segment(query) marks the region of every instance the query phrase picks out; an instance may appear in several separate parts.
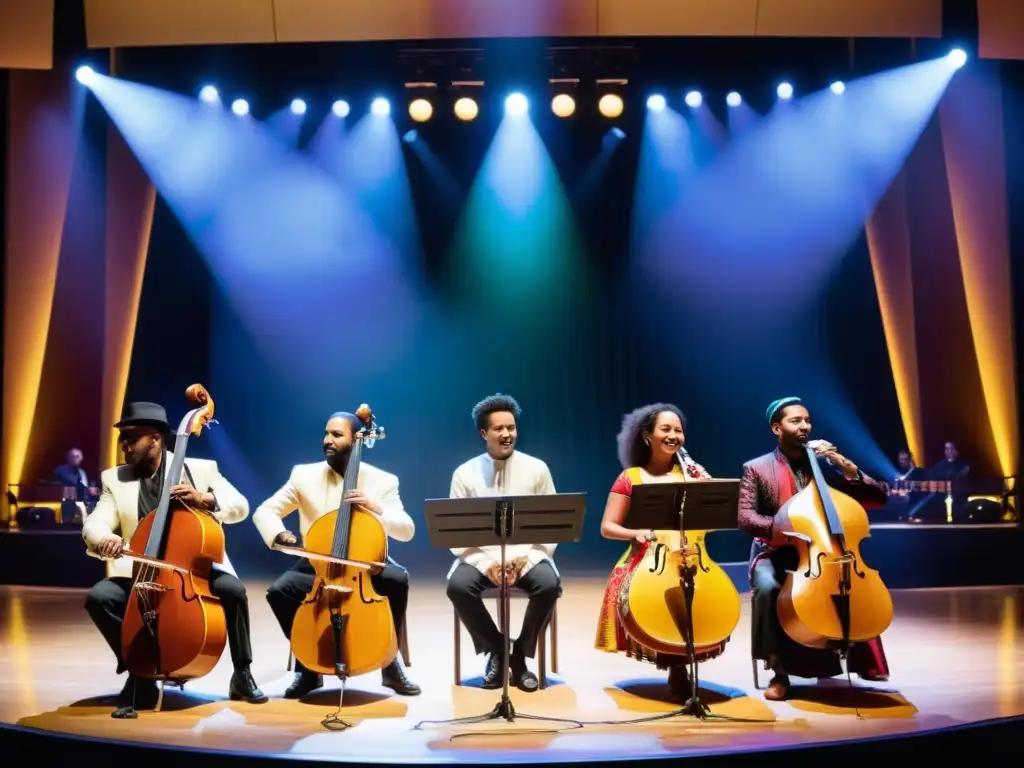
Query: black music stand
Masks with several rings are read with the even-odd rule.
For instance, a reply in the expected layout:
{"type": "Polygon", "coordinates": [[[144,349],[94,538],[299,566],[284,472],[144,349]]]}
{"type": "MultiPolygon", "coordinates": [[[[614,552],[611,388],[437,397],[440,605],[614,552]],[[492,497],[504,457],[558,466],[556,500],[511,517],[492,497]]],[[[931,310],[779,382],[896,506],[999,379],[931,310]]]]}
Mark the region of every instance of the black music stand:
{"type": "MultiPolygon", "coordinates": [[[[678,530],[681,534],[695,530],[732,530],[738,528],[739,479],[717,479],[666,483],[641,484],[633,486],[629,510],[624,523],[628,528],[645,530],[678,530]]],[[[694,578],[697,566],[690,564],[687,558],[682,558],[680,584],[684,594],[686,613],[684,631],[688,646],[691,696],[684,706],[682,712],[703,719],[707,717],[709,710],[699,699],[697,667],[695,658],[692,610],[694,594],[694,578]]]]}
{"type": "MultiPolygon", "coordinates": [[[[450,549],[490,546],[500,546],[502,571],[501,596],[505,618],[503,629],[503,690],[501,700],[489,714],[439,721],[447,723],[463,723],[482,722],[503,717],[510,722],[517,716],[509,697],[510,656],[509,587],[507,583],[505,549],[508,544],[553,544],[574,543],[580,541],[585,513],[585,493],[563,493],[527,496],[481,497],[458,499],[429,499],[425,501],[425,513],[431,545],[439,548],[450,549]]],[[[561,719],[519,714],[524,719],[567,722],[561,719]]]]}

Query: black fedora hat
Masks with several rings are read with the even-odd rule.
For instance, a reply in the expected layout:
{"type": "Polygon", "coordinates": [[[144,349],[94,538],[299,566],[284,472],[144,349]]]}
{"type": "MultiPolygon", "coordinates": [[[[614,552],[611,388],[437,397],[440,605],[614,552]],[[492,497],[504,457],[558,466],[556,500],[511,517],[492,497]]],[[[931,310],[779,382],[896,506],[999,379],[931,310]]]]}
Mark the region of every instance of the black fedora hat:
{"type": "Polygon", "coordinates": [[[116,429],[132,426],[144,426],[157,427],[165,434],[170,434],[170,428],[164,407],[152,402],[130,402],[125,407],[122,414],[121,420],[113,425],[116,429]]]}

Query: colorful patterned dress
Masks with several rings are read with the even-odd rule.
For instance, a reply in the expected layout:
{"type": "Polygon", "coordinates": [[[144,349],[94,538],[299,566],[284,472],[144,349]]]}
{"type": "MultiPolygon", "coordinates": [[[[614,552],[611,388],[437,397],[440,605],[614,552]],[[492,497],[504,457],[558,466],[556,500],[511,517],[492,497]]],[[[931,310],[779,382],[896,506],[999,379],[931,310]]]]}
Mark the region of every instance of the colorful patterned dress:
{"type": "MultiPolygon", "coordinates": [[[[638,643],[626,634],[618,615],[617,606],[620,591],[625,579],[635,566],[643,560],[651,543],[651,541],[635,551],[629,545],[612,571],[607,583],[599,618],[595,646],[599,650],[612,653],[623,652],[631,658],[655,664],[658,669],[666,669],[687,663],[687,657],[660,653],[638,643]]],[[[680,482],[695,479],[711,479],[711,475],[700,465],[688,458],[684,471],[678,464],[674,465],[672,471],[660,476],[651,474],[641,467],[631,467],[620,473],[610,491],[630,498],[633,486],[645,483],[680,482]]],[[[722,647],[709,652],[698,653],[695,659],[699,662],[712,658],[721,653],[722,647]]]]}

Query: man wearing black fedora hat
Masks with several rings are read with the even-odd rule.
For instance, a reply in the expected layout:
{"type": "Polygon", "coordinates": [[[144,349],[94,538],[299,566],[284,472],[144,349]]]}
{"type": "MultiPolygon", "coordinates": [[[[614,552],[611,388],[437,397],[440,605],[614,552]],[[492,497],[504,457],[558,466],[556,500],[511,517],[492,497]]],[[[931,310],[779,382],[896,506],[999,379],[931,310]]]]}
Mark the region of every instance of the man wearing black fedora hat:
{"type": "MultiPolygon", "coordinates": [[[[119,444],[127,463],[103,471],[101,478],[102,491],[96,506],[83,525],[83,537],[89,550],[107,560],[107,577],[89,589],[85,603],[86,609],[118,660],[118,675],[126,668],[121,653],[121,627],[132,583],[132,562],[120,557],[140,521],[158,506],[167,468],[174,457],[168,445],[172,435],[164,408],[156,403],[132,402],[127,405],[121,419],[114,426],[119,432],[119,444]]],[[[256,684],[250,672],[252,658],[248,602],[245,588],[225,555],[224,563],[214,565],[209,582],[212,593],[220,600],[226,615],[230,651],[235,670],[229,685],[230,699],[262,704],[269,699],[256,684]]],[[[186,458],[182,478],[171,487],[171,498],[185,503],[191,508],[207,512],[222,524],[237,523],[249,517],[248,501],[222,476],[215,461],[186,458]]],[[[149,709],[155,707],[158,693],[154,680],[137,680],[131,674],[119,697],[121,706],[149,709]]]]}

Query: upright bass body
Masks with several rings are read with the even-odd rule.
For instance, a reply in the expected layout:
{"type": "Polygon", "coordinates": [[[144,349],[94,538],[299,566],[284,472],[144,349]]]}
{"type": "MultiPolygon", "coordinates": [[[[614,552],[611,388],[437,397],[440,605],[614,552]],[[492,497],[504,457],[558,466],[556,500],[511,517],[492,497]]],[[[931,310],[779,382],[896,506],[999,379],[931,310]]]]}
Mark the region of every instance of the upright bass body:
{"type": "MultiPolygon", "coordinates": [[[[398,655],[397,637],[388,599],[375,592],[366,569],[310,559],[317,575],[314,586],[295,616],[290,641],[296,659],[311,671],[329,675],[337,674],[335,626],[340,622],[340,663],[345,664],[345,674],[355,676],[386,667],[398,655]]],[[[382,525],[373,514],[359,508],[352,508],[350,523],[350,542],[347,555],[350,560],[366,562],[384,562],[387,556],[387,536],[382,525]]],[[[336,510],[316,520],[305,534],[305,548],[313,552],[331,553],[339,516],[336,510]]]]}
{"type": "Polygon", "coordinates": [[[777,611],[783,629],[795,642],[811,648],[824,648],[846,643],[867,641],[878,637],[887,629],[893,618],[892,598],[877,571],[863,564],[859,549],[860,542],[869,536],[869,520],[865,509],[852,497],[826,484],[815,458],[810,454],[815,480],[790,499],[776,514],[774,526],[777,537],[787,537],[786,543],[795,546],[799,559],[798,569],[788,574],[780,592],[777,611]]]}
{"type": "Polygon", "coordinates": [[[657,531],[655,540],[650,543],[643,558],[626,577],[619,594],[618,609],[619,617],[627,634],[640,644],[660,653],[671,655],[687,655],[689,651],[685,636],[686,604],[681,582],[681,568],[685,563],[694,569],[694,596],[692,606],[695,656],[716,655],[722,651],[738,624],[741,610],[740,596],[733,582],[721,567],[708,554],[705,545],[706,531],[687,531],[688,546],[684,553],[680,531],[657,531]]]}
{"type": "MultiPolygon", "coordinates": [[[[226,617],[219,600],[211,594],[209,580],[212,564],[222,562],[225,554],[225,536],[220,524],[206,513],[176,509],[169,512],[167,546],[162,560],[174,568],[148,568],[145,563],[135,563],[135,588],[127,608],[122,626],[122,656],[129,670],[143,678],[183,681],[204,676],[218,663],[226,644],[226,617]],[[145,613],[150,610],[156,611],[158,639],[167,641],[154,643],[145,624],[145,613]]],[[[129,550],[144,551],[157,513],[152,511],[141,521],[130,542],[129,550]]]]}
{"type": "Polygon", "coordinates": [[[197,407],[186,414],[179,426],[171,465],[167,467],[158,508],[144,517],[133,534],[126,554],[136,560],[133,567],[133,583],[123,620],[121,642],[122,658],[129,671],[140,678],[181,682],[207,675],[219,661],[226,643],[226,617],[219,600],[211,595],[209,579],[213,564],[223,562],[225,551],[225,538],[220,523],[205,512],[188,509],[170,499],[170,488],[178,483],[183,470],[189,436],[200,432],[213,416],[214,404],[205,388],[195,383],[186,392],[187,398],[197,407]]]}

